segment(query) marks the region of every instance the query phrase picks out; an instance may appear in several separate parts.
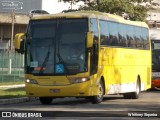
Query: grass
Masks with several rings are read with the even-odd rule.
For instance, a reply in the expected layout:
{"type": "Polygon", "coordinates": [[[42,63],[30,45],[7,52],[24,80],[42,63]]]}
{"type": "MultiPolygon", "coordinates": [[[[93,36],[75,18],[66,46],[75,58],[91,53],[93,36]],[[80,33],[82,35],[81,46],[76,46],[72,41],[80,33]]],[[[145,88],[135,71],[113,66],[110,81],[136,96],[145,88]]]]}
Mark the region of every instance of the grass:
{"type": "Polygon", "coordinates": [[[4,89],[0,89],[0,99],[6,99],[11,98],[24,97],[26,96],[25,88],[23,87],[18,87],[20,88],[16,88],[4,89]]]}

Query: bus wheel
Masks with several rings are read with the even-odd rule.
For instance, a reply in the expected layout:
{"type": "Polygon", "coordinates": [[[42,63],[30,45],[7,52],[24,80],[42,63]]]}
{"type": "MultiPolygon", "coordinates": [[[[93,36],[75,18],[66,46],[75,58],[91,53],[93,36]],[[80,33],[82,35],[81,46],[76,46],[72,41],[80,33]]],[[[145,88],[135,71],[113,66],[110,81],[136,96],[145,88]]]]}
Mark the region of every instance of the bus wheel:
{"type": "Polygon", "coordinates": [[[136,87],[136,91],[135,92],[125,93],[123,95],[125,99],[138,99],[140,94],[141,88],[141,86],[139,78],[137,80],[136,87]]]}
{"type": "Polygon", "coordinates": [[[125,99],[131,99],[131,93],[124,93],[123,95],[125,99]]]}
{"type": "Polygon", "coordinates": [[[99,86],[99,95],[95,96],[91,96],[90,99],[90,100],[93,104],[97,104],[102,102],[104,94],[104,84],[101,79],[99,86]]]}
{"type": "Polygon", "coordinates": [[[160,87],[154,87],[155,90],[160,91],[160,87]]]}
{"type": "Polygon", "coordinates": [[[43,104],[48,105],[46,104],[51,104],[51,103],[53,99],[52,97],[39,97],[40,102],[43,104]]]}
{"type": "Polygon", "coordinates": [[[131,93],[132,100],[133,99],[138,99],[141,91],[141,86],[139,78],[137,80],[136,87],[136,91],[131,93]]]}

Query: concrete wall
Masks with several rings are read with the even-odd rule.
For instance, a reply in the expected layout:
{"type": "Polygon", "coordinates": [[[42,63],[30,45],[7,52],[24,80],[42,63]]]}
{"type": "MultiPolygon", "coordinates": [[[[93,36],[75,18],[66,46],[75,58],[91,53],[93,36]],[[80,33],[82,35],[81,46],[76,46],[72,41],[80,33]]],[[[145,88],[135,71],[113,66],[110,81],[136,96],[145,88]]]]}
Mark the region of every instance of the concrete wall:
{"type": "Polygon", "coordinates": [[[12,22],[14,25],[14,29],[13,36],[15,36],[15,34],[19,33],[26,32],[27,25],[29,21],[29,19],[28,15],[24,14],[18,14],[12,13],[14,14],[8,13],[0,13],[0,49],[4,49],[4,45],[6,50],[7,48],[8,50],[7,46],[8,48],[11,39],[12,27],[12,22]],[[13,20],[14,18],[14,22],[13,20]]]}

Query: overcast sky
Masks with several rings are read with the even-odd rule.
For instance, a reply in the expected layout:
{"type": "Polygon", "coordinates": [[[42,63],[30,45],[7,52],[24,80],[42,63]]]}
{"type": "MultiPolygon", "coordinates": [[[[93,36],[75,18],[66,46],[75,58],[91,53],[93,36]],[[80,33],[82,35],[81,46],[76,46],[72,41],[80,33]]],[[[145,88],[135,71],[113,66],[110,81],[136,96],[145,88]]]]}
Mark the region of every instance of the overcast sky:
{"type": "MultiPolygon", "coordinates": [[[[43,0],[42,3],[42,9],[48,11],[50,13],[58,13],[64,10],[66,10],[70,8],[70,4],[68,3],[58,2],[58,0],[43,0]]],[[[80,4],[82,4],[82,2],[76,5],[73,5],[73,9],[77,9],[80,4]]]]}

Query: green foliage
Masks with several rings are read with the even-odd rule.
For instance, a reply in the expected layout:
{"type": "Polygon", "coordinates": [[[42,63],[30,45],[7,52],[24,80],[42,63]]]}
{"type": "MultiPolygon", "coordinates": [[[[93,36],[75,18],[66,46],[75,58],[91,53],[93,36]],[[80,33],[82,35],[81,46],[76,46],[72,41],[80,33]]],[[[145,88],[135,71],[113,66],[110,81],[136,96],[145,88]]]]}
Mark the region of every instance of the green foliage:
{"type": "Polygon", "coordinates": [[[26,96],[25,88],[23,87],[19,87],[21,88],[16,88],[4,89],[0,89],[0,99],[6,99],[11,98],[24,97],[26,96]]]}
{"type": "Polygon", "coordinates": [[[129,19],[131,20],[144,21],[147,15],[147,12],[151,9],[153,9],[152,5],[159,5],[155,3],[154,4],[153,0],[61,0],[59,1],[70,2],[72,1],[74,3],[81,1],[84,1],[85,3],[84,5],[79,8],[79,10],[94,10],[98,11],[105,12],[113,14],[122,15],[124,13],[128,15],[124,17],[130,18],[129,19]],[[149,3],[145,5],[144,5],[145,3],[149,3]]]}

